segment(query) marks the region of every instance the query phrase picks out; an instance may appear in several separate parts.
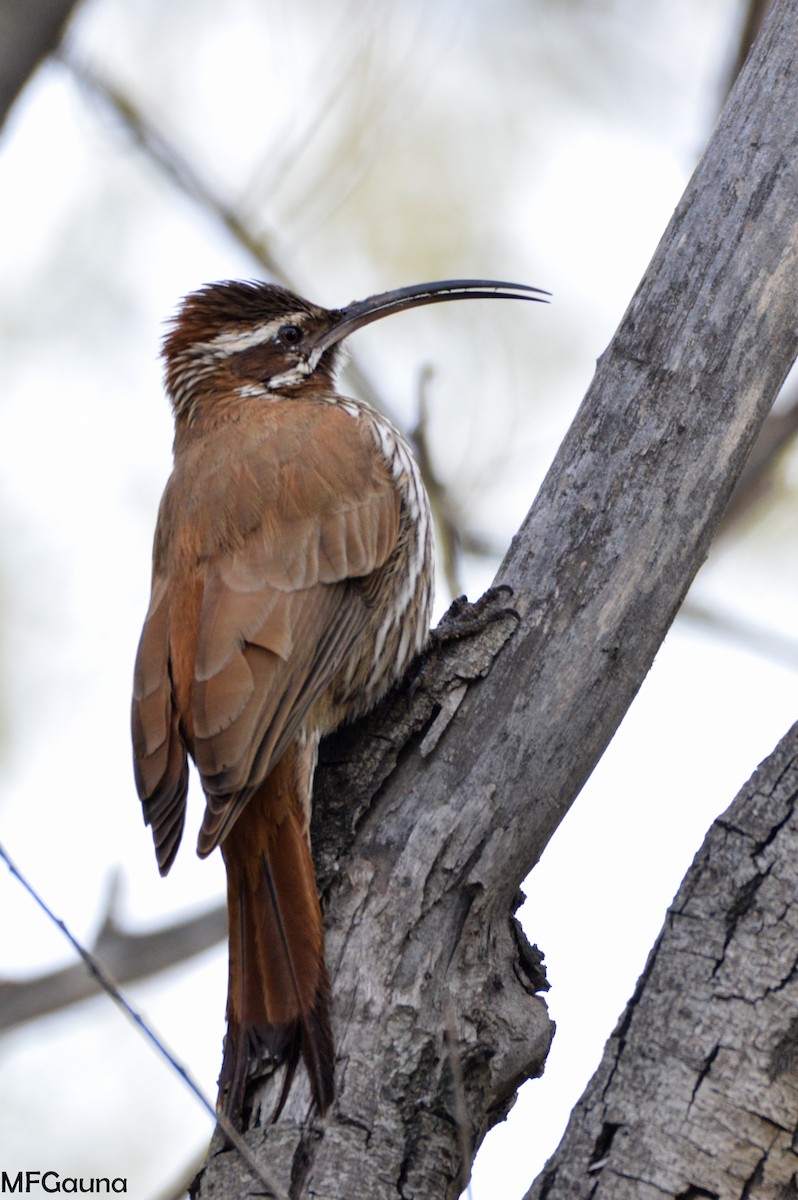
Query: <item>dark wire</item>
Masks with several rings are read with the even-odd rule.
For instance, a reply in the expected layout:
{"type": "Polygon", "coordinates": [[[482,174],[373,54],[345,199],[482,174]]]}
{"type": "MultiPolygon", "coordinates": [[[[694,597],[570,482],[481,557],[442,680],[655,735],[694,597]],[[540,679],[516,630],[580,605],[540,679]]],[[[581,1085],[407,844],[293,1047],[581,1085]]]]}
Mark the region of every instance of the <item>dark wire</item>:
{"type": "Polygon", "coordinates": [[[14,878],[18,881],[53,924],[57,926],[83,961],[89,972],[115,1003],[180,1077],[212,1118],[216,1121],[228,1140],[239,1153],[255,1176],[267,1187],[276,1200],[287,1200],[286,1196],[262,1165],[258,1162],[250,1148],[226,1116],[217,1111],[185,1067],[146,1022],[144,1018],[130,1003],[98,959],[79,942],[62,919],[58,918],[9,856],[4,847],[0,843],[0,856],[14,878]]]}

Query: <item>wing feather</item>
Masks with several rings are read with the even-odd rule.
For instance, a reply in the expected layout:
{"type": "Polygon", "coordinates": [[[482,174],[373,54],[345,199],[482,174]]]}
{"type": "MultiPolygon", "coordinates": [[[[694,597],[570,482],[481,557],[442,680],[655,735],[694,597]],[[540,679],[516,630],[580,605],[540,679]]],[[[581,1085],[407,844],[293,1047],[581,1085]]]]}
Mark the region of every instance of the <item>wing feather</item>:
{"type": "Polygon", "coordinates": [[[188,766],[185,746],[179,730],[178,716],[174,707],[169,669],[168,608],[166,579],[155,577],[150,607],[141,637],[135,665],[132,711],[132,727],[135,777],[146,825],[151,825],[160,872],[165,875],[168,871],[178,848],[184,823],[188,780],[188,766]]]}
{"type": "Polygon", "coordinates": [[[139,649],[134,704],[134,740],[140,793],[163,869],[168,869],[179,844],[185,805],[186,743],[197,763],[208,802],[197,849],[206,855],[223,839],[249,798],[283,754],[350,654],[369,617],[373,578],[395,550],[401,504],[388,469],[365,423],[335,404],[297,399],[272,404],[267,420],[231,426],[223,454],[218,436],[194,443],[178,458],[163,504],[155,551],[157,585],[139,649]],[[199,598],[196,614],[180,598],[196,594],[199,598]],[[189,679],[181,675],[188,655],[189,679]]]}

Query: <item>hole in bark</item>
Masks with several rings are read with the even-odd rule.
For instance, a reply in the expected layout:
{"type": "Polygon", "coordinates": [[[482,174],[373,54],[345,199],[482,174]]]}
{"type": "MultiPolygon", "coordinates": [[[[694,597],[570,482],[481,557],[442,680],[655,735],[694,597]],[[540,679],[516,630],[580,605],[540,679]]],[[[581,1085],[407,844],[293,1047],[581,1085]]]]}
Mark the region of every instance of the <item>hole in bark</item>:
{"type": "Polygon", "coordinates": [[[592,1167],[605,1159],[608,1154],[615,1136],[621,1126],[617,1123],[604,1123],[595,1144],[592,1157],[589,1166],[592,1167]]]}
{"type": "Polygon", "coordinates": [[[736,924],[745,917],[753,907],[759,889],[765,880],[767,872],[754,875],[740,887],[726,915],[726,924],[727,934],[733,933],[736,924]]]}
{"type": "Polygon", "coordinates": [[[719,1194],[695,1185],[689,1185],[685,1190],[675,1196],[674,1200],[705,1200],[719,1200],[719,1194]]]}

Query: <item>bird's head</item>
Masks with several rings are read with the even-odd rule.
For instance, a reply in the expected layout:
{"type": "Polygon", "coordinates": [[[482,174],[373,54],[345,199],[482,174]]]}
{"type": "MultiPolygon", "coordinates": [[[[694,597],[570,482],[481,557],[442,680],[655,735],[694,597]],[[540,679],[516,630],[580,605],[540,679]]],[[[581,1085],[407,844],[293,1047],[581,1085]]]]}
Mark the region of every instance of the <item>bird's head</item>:
{"type": "Polygon", "coordinates": [[[405,287],[373,296],[338,309],[324,309],[281,287],[269,283],[230,281],[207,285],[185,297],[164,340],[165,382],[177,418],[191,422],[199,404],[224,395],[259,395],[302,387],[312,380],[326,389],[332,388],[343,340],[358,329],[386,315],[427,304],[468,298],[504,298],[543,301],[549,293],[530,286],[489,280],[448,280],[405,287]]]}

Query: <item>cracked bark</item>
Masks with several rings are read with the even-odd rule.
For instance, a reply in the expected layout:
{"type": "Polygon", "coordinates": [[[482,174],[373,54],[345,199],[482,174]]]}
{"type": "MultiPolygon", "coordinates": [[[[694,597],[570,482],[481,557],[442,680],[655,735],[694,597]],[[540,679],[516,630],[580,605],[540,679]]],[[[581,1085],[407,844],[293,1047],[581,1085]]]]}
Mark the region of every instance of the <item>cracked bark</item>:
{"type": "Polygon", "coordinates": [[[761,1200],[798,1195],[798,729],[796,724],[710,830],[667,915],[665,925],[626,1010],[605,1049],[603,1060],[572,1116],[561,1145],[527,1195],[527,1200],[577,1200],[582,1196],[600,1200],[708,1197],[717,1200],[761,1200]]]}
{"type": "MultiPolygon", "coordinates": [[[[319,776],[313,834],[324,903],[337,1049],[338,1100],[324,1122],[309,1115],[307,1086],[301,1079],[277,1125],[260,1127],[257,1116],[273,1106],[275,1087],[267,1084],[263,1105],[254,1107],[248,1141],[292,1198],[454,1198],[462,1181],[462,1133],[456,1115],[465,1108],[471,1147],[509,1109],[519,1083],[542,1068],[551,1032],[535,976],[535,957],[512,922],[520,887],[618,726],[701,562],[760,426],[793,360],[798,346],[798,189],[796,185],[798,0],[776,3],[700,164],[538,495],[503,564],[497,581],[511,586],[518,618],[500,619],[474,638],[443,647],[415,692],[398,692],[372,718],[328,743],[319,776]],[[456,1042],[465,1095],[455,1096],[444,1034],[456,1042]]],[[[225,1200],[256,1190],[238,1156],[215,1145],[193,1195],[225,1200]]],[[[620,1150],[628,1127],[609,1113],[604,1139],[601,1153],[620,1150]]],[[[707,1069],[717,1077],[725,1059],[723,1046],[707,1069]]]]}

